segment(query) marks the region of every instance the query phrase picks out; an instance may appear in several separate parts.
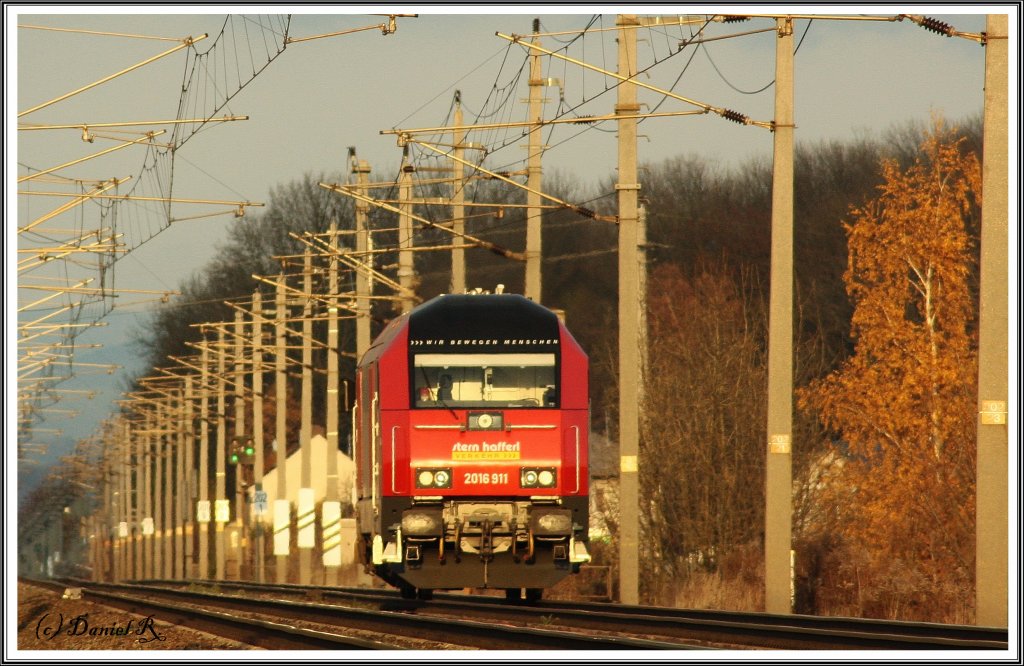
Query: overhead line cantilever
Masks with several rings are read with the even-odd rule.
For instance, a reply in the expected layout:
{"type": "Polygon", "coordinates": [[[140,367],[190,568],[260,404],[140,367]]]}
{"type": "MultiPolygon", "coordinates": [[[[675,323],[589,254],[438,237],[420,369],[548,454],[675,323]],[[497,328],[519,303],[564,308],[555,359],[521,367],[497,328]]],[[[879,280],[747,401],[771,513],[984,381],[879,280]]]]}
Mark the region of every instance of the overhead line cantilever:
{"type": "Polygon", "coordinates": [[[164,134],[167,130],[162,130],[155,132],[148,132],[143,138],[125,142],[121,144],[81,158],[56,166],[40,171],[31,173],[21,177],[16,181],[19,183],[46,175],[58,170],[123,149],[129,146],[150,141],[155,137],[164,134]]]}
{"type": "MultiPolygon", "coordinates": [[[[418,222],[428,227],[441,230],[464,239],[474,245],[491,251],[504,257],[524,262],[525,256],[521,253],[515,252],[488,241],[464,233],[460,233],[419,216],[412,213],[405,213],[418,222]]],[[[351,190],[349,186],[333,185],[319,182],[320,187],[345,195],[395,213],[403,213],[399,208],[376,200],[351,190]]]]}
{"type": "MultiPolygon", "coordinates": [[[[441,150],[428,143],[417,140],[407,136],[402,136],[399,140],[415,143],[470,167],[483,172],[497,179],[527,191],[533,191],[528,187],[496,172],[491,171],[470,162],[463,160],[441,150]]],[[[536,192],[540,196],[561,206],[585,217],[596,219],[602,221],[614,223],[618,221],[617,217],[600,215],[589,209],[562,200],[542,192],[536,192]]]]}
{"type": "Polygon", "coordinates": [[[75,200],[62,205],[50,212],[18,229],[19,234],[26,232],[66,211],[71,209],[108,190],[130,180],[132,176],[121,179],[113,178],[97,186],[90,192],[75,196],[75,200]]]}
{"type": "Polygon", "coordinates": [[[774,129],[774,123],[767,121],[757,121],[737,112],[694,100],[656,87],[638,80],[634,77],[626,77],[573,58],[559,54],[532,43],[524,41],[524,36],[496,33],[497,36],[523,46],[603,74],[624,83],[631,83],[635,85],[703,109],[705,113],[713,112],[726,119],[746,125],[754,125],[770,130],[774,129]]]}
{"type": "Polygon", "coordinates": [[[166,56],[188,47],[199,41],[208,37],[208,34],[203,34],[198,37],[194,38],[190,36],[182,40],[182,43],[166,51],[92,83],[26,110],[19,113],[17,117],[21,117],[67,99],[73,96],[109,81],[115,78],[158,60],[166,56]]]}
{"type": "MultiPolygon", "coordinates": [[[[468,125],[457,125],[444,127],[380,130],[380,135],[396,135],[435,134],[443,132],[498,129],[522,127],[544,126],[559,124],[587,124],[595,122],[618,120],[625,118],[634,118],[671,117],[685,115],[703,115],[706,111],[676,111],[668,112],[625,114],[608,114],[597,116],[549,119],[549,120],[511,122],[503,123],[488,123],[468,125]]],[[[465,148],[476,147],[474,143],[465,148]]]]}
{"type": "Polygon", "coordinates": [[[85,130],[99,128],[125,127],[178,124],[193,124],[207,122],[224,122],[244,120],[248,120],[249,116],[225,116],[219,118],[203,119],[190,119],[143,121],[133,121],[98,123],[59,124],[55,125],[33,124],[25,124],[17,126],[19,131],[49,130],[70,129],[85,130]]]}

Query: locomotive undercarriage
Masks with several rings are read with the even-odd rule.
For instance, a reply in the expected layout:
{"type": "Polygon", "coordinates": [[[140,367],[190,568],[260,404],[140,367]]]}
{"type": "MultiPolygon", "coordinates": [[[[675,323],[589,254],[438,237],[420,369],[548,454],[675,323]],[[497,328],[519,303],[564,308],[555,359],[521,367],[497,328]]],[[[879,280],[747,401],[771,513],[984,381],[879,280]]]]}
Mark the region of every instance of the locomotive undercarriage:
{"type": "Polygon", "coordinates": [[[580,507],[563,505],[560,501],[417,501],[400,512],[401,520],[390,526],[388,537],[377,535],[371,542],[367,559],[382,578],[408,592],[417,590],[476,588],[496,588],[517,592],[522,588],[535,592],[553,585],[570,573],[578,572],[580,564],[591,560],[584,541],[586,520],[585,507],[580,521],[580,507]]]}

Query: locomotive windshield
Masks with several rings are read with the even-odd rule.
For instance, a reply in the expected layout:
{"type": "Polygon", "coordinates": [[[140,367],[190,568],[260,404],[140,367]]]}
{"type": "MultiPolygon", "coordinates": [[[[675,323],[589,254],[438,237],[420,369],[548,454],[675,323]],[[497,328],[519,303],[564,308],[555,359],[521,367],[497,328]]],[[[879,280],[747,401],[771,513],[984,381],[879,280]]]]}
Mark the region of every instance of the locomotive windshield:
{"type": "Polygon", "coordinates": [[[556,355],[552,353],[466,354],[445,354],[430,353],[414,355],[413,369],[413,405],[418,408],[448,407],[483,408],[556,408],[558,404],[556,355]]]}

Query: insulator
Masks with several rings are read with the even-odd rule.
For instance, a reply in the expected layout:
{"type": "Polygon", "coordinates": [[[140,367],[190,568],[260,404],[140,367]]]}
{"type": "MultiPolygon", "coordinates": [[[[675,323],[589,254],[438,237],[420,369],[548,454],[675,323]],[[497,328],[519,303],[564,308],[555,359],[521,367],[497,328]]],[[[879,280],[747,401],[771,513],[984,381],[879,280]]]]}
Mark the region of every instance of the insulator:
{"type": "Polygon", "coordinates": [[[727,15],[723,17],[723,23],[733,23],[746,21],[750,20],[750,16],[731,15],[727,15]]]}
{"type": "Polygon", "coordinates": [[[594,218],[596,215],[595,211],[585,207],[576,207],[575,212],[580,215],[589,218],[594,218]]]}
{"type": "Polygon", "coordinates": [[[533,21],[533,33],[539,33],[540,31],[540,19],[538,18],[534,18],[533,21]]]}
{"type": "Polygon", "coordinates": [[[741,124],[747,125],[748,117],[741,113],[733,110],[726,109],[721,113],[722,117],[728,120],[741,124]]]}
{"type": "Polygon", "coordinates": [[[575,124],[590,124],[595,122],[595,121],[592,115],[583,115],[574,119],[573,122],[575,124]]]}
{"type": "Polygon", "coordinates": [[[953,30],[951,26],[937,19],[927,17],[923,17],[921,23],[922,27],[933,32],[946,35],[947,37],[952,36],[953,30]]]}

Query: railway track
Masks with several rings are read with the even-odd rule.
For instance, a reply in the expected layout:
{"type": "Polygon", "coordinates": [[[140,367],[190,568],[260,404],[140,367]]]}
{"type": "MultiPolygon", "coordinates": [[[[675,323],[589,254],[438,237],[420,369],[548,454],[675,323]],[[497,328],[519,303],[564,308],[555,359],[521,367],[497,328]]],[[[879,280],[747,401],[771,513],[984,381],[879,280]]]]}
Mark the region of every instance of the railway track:
{"type": "MultiPolygon", "coordinates": [[[[1006,650],[1009,644],[1006,629],[930,623],[896,622],[868,619],[696,610],[583,602],[542,601],[511,606],[502,598],[460,594],[437,594],[428,602],[401,599],[397,592],[389,589],[335,588],[295,585],[278,585],[228,581],[196,581],[195,583],[252,595],[307,599],[340,604],[371,606],[387,612],[448,619],[467,618],[492,623],[496,621],[530,627],[543,626],[570,632],[583,631],[676,643],[676,649],[692,647],[800,649],[805,650],[1006,650]]],[[[181,585],[180,581],[152,581],[161,585],[181,585]]]]}
{"type": "Polygon", "coordinates": [[[404,644],[396,641],[397,637],[453,648],[516,650],[538,649],[589,650],[684,650],[699,647],[685,642],[625,637],[616,632],[582,634],[533,626],[496,624],[493,620],[485,621],[420,613],[407,605],[385,603],[382,610],[296,600],[227,595],[221,589],[216,592],[142,584],[87,583],[75,581],[83,590],[85,598],[137,612],[160,612],[163,620],[178,623],[169,613],[181,614],[186,626],[224,635],[215,628],[195,625],[195,621],[217,623],[237,633],[228,636],[245,644],[264,637],[251,635],[265,624],[290,630],[291,644],[282,649],[348,649],[343,641],[350,638],[355,649],[393,649],[404,644]],[[357,639],[341,632],[354,631],[379,635],[377,640],[357,639]],[[241,635],[231,628],[232,620],[245,625],[249,634],[241,635]],[[304,628],[285,621],[316,626],[304,628]],[[307,635],[312,642],[301,644],[307,635]]]}
{"type": "MultiPolygon", "coordinates": [[[[90,601],[141,615],[158,615],[161,622],[202,631],[256,647],[272,650],[366,650],[394,650],[405,649],[402,645],[392,642],[374,640],[343,633],[312,630],[267,619],[243,616],[239,614],[198,607],[183,601],[164,601],[133,592],[131,586],[121,586],[122,592],[100,589],[99,585],[89,584],[82,591],[90,601]]],[[[55,581],[23,580],[27,583],[59,592],[65,591],[67,584],[55,581]]]]}

